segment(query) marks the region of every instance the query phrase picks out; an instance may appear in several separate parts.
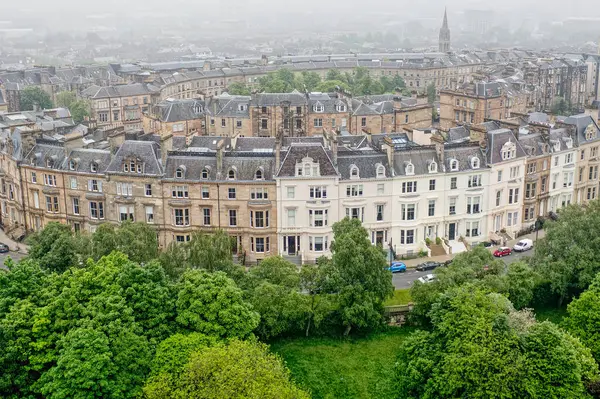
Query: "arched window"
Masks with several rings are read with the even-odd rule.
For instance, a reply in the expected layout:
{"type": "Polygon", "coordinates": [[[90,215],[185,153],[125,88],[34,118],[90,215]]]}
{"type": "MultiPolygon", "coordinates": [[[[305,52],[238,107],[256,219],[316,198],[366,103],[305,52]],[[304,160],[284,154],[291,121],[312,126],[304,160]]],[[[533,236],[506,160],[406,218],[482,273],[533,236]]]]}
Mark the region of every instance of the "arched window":
{"type": "Polygon", "coordinates": [[[436,173],[437,171],[437,163],[434,161],[432,161],[429,165],[429,173],[436,173]]]}
{"type": "Polygon", "coordinates": [[[453,171],[457,171],[459,168],[459,164],[457,160],[456,159],[452,159],[450,162],[450,170],[453,171]]]}
{"type": "Polygon", "coordinates": [[[414,175],[414,165],[410,162],[408,162],[405,167],[405,171],[406,175],[414,175]]]}
{"type": "Polygon", "coordinates": [[[263,178],[263,171],[260,169],[258,169],[255,173],[255,179],[258,180],[262,180],[263,178]]]}
{"type": "Polygon", "coordinates": [[[70,160],[69,163],[69,169],[71,170],[75,170],[76,168],[76,164],[75,160],[70,160]]]}
{"type": "MultiPolygon", "coordinates": [[[[502,160],[506,160],[515,158],[516,156],[516,147],[515,143],[513,143],[509,141],[509,142],[505,143],[502,148],[501,153],[502,160]]],[[[559,149],[560,147],[560,141],[559,143],[559,149]]]]}
{"type": "Polygon", "coordinates": [[[358,167],[357,167],[353,165],[350,169],[350,177],[353,178],[359,178],[359,171],[358,167]]]}
{"type": "Polygon", "coordinates": [[[228,172],[228,179],[233,180],[237,177],[236,176],[235,170],[231,169],[228,172]]]}
{"type": "Polygon", "coordinates": [[[53,167],[53,160],[51,158],[47,158],[46,161],[46,167],[51,168],[53,167]]]}
{"type": "Polygon", "coordinates": [[[209,178],[209,170],[206,168],[205,167],[202,171],[202,176],[201,174],[202,179],[206,180],[207,179],[209,178]]]}
{"type": "Polygon", "coordinates": [[[376,174],[377,178],[384,178],[385,176],[385,167],[382,165],[378,165],[376,170],[376,174]]]}
{"type": "Polygon", "coordinates": [[[471,165],[473,169],[478,169],[480,166],[480,159],[477,157],[473,157],[471,160],[471,165]]]}
{"type": "Polygon", "coordinates": [[[183,178],[184,176],[184,168],[182,167],[178,167],[176,170],[175,177],[178,178],[183,178]]]}
{"type": "Polygon", "coordinates": [[[90,165],[90,168],[91,172],[95,172],[94,173],[98,171],[98,164],[96,162],[92,162],[90,165]]]}

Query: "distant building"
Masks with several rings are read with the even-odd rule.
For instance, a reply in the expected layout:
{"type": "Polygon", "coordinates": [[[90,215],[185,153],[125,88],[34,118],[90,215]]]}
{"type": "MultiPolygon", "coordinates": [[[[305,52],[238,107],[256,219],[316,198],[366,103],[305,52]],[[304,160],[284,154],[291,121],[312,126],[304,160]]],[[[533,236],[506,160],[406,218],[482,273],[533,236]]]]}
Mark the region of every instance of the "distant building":
{"type": "Polygon", "coordinates": [[[439,35],[439,52],[446,53],[450,52],[450,46],[451,40],[450,31],[448,26],[447,15],[447,10],[445,10],[443,24],[440,30],[439,35]]]}

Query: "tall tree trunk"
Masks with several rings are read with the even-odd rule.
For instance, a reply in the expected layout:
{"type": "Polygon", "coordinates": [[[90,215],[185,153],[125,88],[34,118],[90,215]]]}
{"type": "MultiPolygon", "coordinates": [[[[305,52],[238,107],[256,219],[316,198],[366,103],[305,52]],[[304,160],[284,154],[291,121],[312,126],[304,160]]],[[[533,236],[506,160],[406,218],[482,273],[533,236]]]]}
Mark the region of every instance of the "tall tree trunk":
{"type": "Polygon", "coordinates": [[[346,326],[346,328],[344,332],[344,336],[348,336],[351,330],[351,325],[347,325],[349,326],[346,326]]]}
{"type": "Polygon", "coordinates": [[[305,336],[307,337],[309,336],[310,326],[311,328],[312,315],[310,315],[308,320],[306,329],[305,336]]]}

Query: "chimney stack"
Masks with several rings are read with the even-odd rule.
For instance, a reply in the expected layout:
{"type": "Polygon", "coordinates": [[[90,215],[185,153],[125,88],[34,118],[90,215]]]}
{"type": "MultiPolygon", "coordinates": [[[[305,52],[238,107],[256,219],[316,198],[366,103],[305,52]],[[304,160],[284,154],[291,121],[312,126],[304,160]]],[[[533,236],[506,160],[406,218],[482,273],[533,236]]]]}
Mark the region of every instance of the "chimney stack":
{"type": "Polygon", "coordinates": [[[225,143],[225,139],[221,139],[217,144],[216,152],[217,168],[217,179],[219,179],[222,177],[223,167],[223,155],[225,143]]]}
{"type": "Polygon", "coordinates": [[[438,157],[439,161],[441,165],[445,165],[444,139],[439,133],[436,133],[431,136],[431,141],[435,146],[436,153],[438,157]]]}
{"type": "Polygon", "coordinates": [[[160,146],[161,158],[163,168],[166,167],[166,159],[169,151],[172,151],[173,147],[173,134],[169,134],[165,136],[161,136],[160,142],[160,146]]]}

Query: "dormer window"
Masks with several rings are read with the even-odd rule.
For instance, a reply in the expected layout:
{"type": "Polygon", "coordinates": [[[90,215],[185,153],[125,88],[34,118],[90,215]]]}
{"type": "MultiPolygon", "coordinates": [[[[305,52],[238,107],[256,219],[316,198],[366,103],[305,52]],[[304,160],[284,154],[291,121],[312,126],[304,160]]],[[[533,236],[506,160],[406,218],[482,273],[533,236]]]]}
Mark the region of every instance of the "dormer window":
{"type": "Polygon", "coordinates": [[[90,165],[90,168],[91,172],[96,173],[98,170],[98,164],[96,162],[92,162],[90,165]]]}
{"type": "Polygon", "coordinates": [[[198,104],[194,105],[193,109],[195,114],[198,114],[202,112],[202,106],[198,104]]]}
{"type": "Polygon", "coordinates": [[[558,140],[552,140],[553,150],[556,152],[560,151],[560,141],[558,140]]]}
{"type": "Polygon", "coordinates": [[[255,180],[262,180],[263,178],[263,171],[260,169],[258,169],[255,173],[255,180]]]}
{"type": "Polygon", "coordinates": [[[436,173],[437,171],[437,163],[435,161],[431,161],[433,162],[430,162],[429,167],[428,166],[429,173],[436,173]]]}
{"type": "Polygon", "coordinates": [[[181,166],[176,169],[175,176],[176,178],[180,179],[184,178],[185,170],[186,169],[182,166],[181,166]]]}
{"type": "Polygon", "coordinates": [[[340,103],[336,105],[336,108],[337,112],[346,112],[346,105],[342,103],[340,103]]]}
{"type": "Polygon", "coordinates": [[[547,154],[549,151],[549,145],[545,143],[542,146],[542,153],[547,154]]]}
{"type": "Polygon", "coordinates": [[[379,178],[385,178],[385,167],[382,165],[378,165],[376,171],[376,177],[379,178]]]}
{"type": "Polygon", "coordinates": [[[565,144],[568,149],[571,149],[573,145],[573,141],[571,137],[567,137],[564,139],[565,143],[565,144]]]}
{"type": "Polygon", "coordinates": [[[501,153],[502,160],[507,160],[512,159],[516,157],[516,146],[514,142],[509,141],[502,146],[501,153]]]}
{"type": "Polygon", "coordinates": [[[530,156],[534,156],[536,151],[535,147],[531,147],[528,152],[528,153],[530,156]]]}
{"type": "Polygon", "coordinates": [[[353,164],[350,168],[350,178],[353,179],[358,179],[359,177],[359,168],[354,165],[353,164]]]}
{"type": "Polygon", "coordinates": [[[52,168],[53,166],[53,160],[51,158],[47,158],[46,161],[46,167],[48,168],[52,168]]]}
{"type": "Polygon", "coordinates": [[[234,169],[230,169],[228,172],[228,179],[231,180],[235,180],[236,178],[236,171],[234,169]]]}
{"type": "Polygon", "coordinates": [[[202,171],[201,177],[203,180],[207,180],[209,177],[209,172],[208,168],[205,167],[202,171]]]}
{"type": "Polygon", "coordinates": [[[478,169],[480,166],[480,159],[477,157],[473,157],[471,160],[471,165],[472,169],[478,169]]]}
{"type": "Polygon", "coordinates": [[[454,159],[453,158],[450,162],[450,170],[453,171],[458,171],[459,168],[459,164],[458,160],[454,159]]]}
{"type": "Polygon", "coordinates": [[[314,112],[320,113],[324,112],[324,108],[323,104],[319,103],[316,103],[313,108],[314,112]]]}
{"type": "Polygon", "coordinates": [[[414,165],[410,162],[408,162],[405,166],[405,171],[406,175],[414,175],[414,165]]]}
{"type": "Polygon", "coordinates": [[[597,130],[595,125],[593,124],[595,123],[592,123],[586,128],[585,135],[586,140],[593,140],[597,138],[597,130]]]}
{"type": "Polygon", "coordinates": [[[303,176],[307,177],[314,176],[320,176],[320,168],[319,163],[315,163],[311,157],[306,157],[296,164],[296,176],[303,176]]]}
{"type": "Polygon", "coordinates": [[[76,168],[76,164],[75,160],[70,160],[69,163],[69,170],[70,170],[74,171],[76,168]]]}
{"type": "Polygon", "coordinates": [[[247,104],[238,104],[238,111],[241,111],[242,112],[247,110],[247,104]]]}

